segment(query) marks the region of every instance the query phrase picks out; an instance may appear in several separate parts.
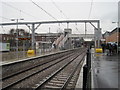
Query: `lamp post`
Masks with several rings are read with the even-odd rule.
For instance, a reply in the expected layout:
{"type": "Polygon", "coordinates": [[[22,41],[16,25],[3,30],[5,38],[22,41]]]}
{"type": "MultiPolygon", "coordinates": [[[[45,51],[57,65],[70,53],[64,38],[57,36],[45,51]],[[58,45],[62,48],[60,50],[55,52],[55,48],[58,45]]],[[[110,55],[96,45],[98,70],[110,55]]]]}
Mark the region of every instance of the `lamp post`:
{"type": "Polygon", "coordinates": [[[18,57],[18,21],[21,20],[25,20],[23,19],[11,19],[11,21],[16,21],[16,26],[17,24],[16,29],[16,35],[17,33],[16,38],[16,47],[17,59],[18,57]]]}
{"type": "Polygon", "coordinates": [[[117,23],[117,53],[118,55],[118,50],[119,38],[119,22],[111,22],[113,23],[117,23]]]}

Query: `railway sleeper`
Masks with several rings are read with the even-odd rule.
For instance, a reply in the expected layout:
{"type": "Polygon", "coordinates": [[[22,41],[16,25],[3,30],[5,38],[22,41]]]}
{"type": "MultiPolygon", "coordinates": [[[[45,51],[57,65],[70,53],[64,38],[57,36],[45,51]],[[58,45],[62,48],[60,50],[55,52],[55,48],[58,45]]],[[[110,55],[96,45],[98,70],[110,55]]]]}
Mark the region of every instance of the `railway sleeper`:
{"type": "Polygon", "coordinates": [[[64,84],[64,81],[52,80],[51,79],[51,83],[59,83],[64,84]]]}
{"type": "Polygon", "coordinates": [[[67,79],[67,77],[58,77],[58,79],[67,79]]]}
{"type": "Polygon", "coordinates": [[[50,82],[45,85],[49,85],[58,86],[60,87],[64,84],[58,83],[52,83],[50,82]]]}
{"type": "Polygon", "coordinates": [[[51,84],[51,86],[49,85],[45,85],[44,88],[41,89],[49,88],[48,89],[56,88],[57,89],[62,87],[54,86],[54,88],[51,84]]]}
{"type": "MultiPolygon", "coordinates": [[[[58,80],[62,80],[64,83],[68,77],[66,77],[70,75],[67,74],[62,73],[58,74],[58,75],[54,77],[54,79],[60,81],[58,80]]],[[[56,83],[51,83],[51,81],[48,82],[50,83],[47,83],[44,87],[45,89],[47,85],[48,88],[50,85],[51,88],[55,88],[56,86],[59,87],[57,86],[62,87],[63,85],[64,84],[56,83]]],[[[75,80],[76,77],[76,74],[74,74],[75,76],[74,75],[70,81],[71,82],[67,85],[68,87],[69,88],[73,88],[73,84],[75,80]]],[[[76,72],[75,71],[75,73],[76,73],[76,72]]]]}

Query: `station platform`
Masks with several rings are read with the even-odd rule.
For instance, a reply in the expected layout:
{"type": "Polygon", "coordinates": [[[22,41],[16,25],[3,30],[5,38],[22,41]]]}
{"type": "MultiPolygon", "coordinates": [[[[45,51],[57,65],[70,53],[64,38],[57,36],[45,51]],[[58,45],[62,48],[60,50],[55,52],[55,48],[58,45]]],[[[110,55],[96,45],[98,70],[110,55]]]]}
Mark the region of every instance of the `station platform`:
{"type": "Polygon", "coordinates": [[[98,89],[102,90],[100,89],[104,90],[102,89],[115,90],[120,90],[120,82],[119,84],[120,79],[119,77],[120,69],[119,64],[120,66],[120,60],[119,62],[120,58],[120,55],[117,54],[109,56],[104,53],[95,53],[93,48],[91,51],[92,54],[91,55],[92,60],[91,58],[92,62],[91,60],[92,67],[91,65],[92,75],[91,74],[92,81],[92,85],[91,85],[94,90],[97,90],[95,89],[100,90],[98,89]]]}
{"type": "MultiPolygon", "coordinates": [[[[0,65],[9,64],[9,63],[14,63],[15,62],[23,61],[28,59],[37,58],[37,57],[43,57],[43,56],[46,56],[52,54],[58,53],[63,51],[58,51],[57,49],[56,51],[46,52],[45,53],[36,53],[36,55],[34,56],[29,57],[27,56],[27,52],[24,53],[24,56],[22,56],[18,58],[17,57],[15,57],[16,54],[16,52],[12,52],[12,55],[11,54],[9,55],[9,51],[6,56],[5,56],[0,53],[0,58],[1,60],[0,60],[0,65]],[[15,58],[13,58],[14,56],[15,58]],[[10,58],[10,57],[12,57],[10,58]],[[9,57],[10,56],[10,57],[9,57]],[[5,58],[5,59],[4,59],[5,58]]],[[[21,53],[22,54],[22,53],[21,53]]]]}

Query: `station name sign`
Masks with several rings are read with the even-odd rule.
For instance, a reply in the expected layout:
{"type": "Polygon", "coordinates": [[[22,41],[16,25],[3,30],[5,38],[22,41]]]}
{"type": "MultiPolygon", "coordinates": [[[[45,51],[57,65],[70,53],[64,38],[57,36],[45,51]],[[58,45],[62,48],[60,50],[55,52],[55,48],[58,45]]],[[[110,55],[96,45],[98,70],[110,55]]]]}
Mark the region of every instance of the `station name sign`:
{"type": "Polygon", "coordinates": [[[32,38],[18,38],[18,40],[30,40],[32,38]]]}

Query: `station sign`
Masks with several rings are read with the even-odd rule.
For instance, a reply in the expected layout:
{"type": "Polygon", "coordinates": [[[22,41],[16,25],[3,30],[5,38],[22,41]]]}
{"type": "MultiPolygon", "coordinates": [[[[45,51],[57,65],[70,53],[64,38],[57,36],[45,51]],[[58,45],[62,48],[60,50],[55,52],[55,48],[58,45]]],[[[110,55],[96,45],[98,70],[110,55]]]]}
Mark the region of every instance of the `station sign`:
{"type": "Polygon", "coordinates": [[[32,38],[18,38],[18,40],[30,40],[32,38]]]}
{"type": "Polygon", "coordinates": [[[101,39],[101,41],[107,41],[105,39],[101,39]]]}

